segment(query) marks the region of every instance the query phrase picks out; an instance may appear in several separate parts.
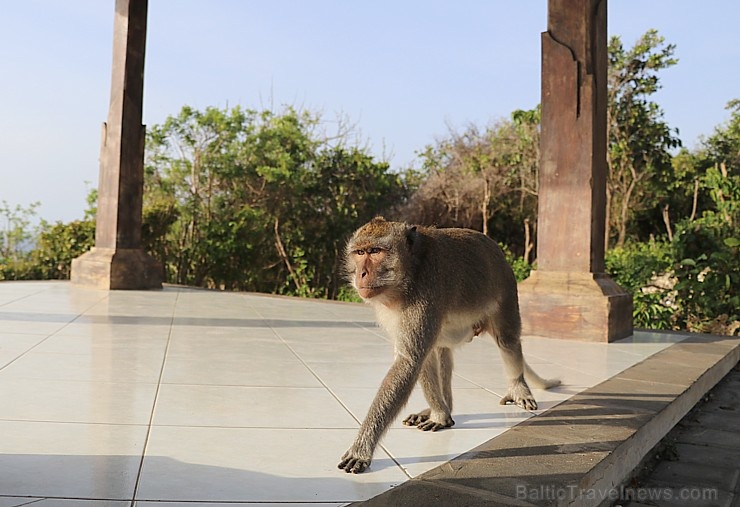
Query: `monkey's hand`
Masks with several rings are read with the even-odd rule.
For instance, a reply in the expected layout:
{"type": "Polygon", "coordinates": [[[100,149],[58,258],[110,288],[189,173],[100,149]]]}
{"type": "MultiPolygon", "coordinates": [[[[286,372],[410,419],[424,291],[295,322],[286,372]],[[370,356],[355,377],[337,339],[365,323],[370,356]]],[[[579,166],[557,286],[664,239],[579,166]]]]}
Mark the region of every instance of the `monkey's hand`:
{"type": "Polygon", "coordinates": [[[369,467],[372,457],[370,456],[361,456],[361,453],[357,452],[350,448],[342,457],[340,463],[338,464],[338,468],[343,470],[347,473],[355,473],[353,474],[361,473],[369,467]]]}
{"type": "Polygon", "coordinates": [[[509,403],[513,403],[526,410],[537,410],[537,403],[527,385],[523,382],[520,382],[513,385],[505,396],[501,399],[500,404],[505,405],[509,403]]]}
{"type": "Polygon", "coordinates": [[[418,413],[411,414],[403,420],[403,424],[407,426],[415,426],[424,431],[435,431],[453,426],[455,423],[453,419],[448,415],[443,415],[435,417],[431,416],[431,409],[427,408],[418,413]]]}

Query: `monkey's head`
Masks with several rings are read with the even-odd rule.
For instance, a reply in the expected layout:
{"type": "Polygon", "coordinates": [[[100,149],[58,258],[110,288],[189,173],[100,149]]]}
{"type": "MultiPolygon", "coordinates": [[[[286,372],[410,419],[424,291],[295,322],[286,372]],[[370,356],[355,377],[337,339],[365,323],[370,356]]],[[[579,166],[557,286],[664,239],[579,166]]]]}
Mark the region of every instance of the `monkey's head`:
{"type": "Polygon", "coordinates": [[[411,245],[416,234],[416,228],[403,223],[385,221],[384,217],[377,217],[358,229],[347,244],[346,255],[347,274],[350,282],[364,300],[377,300],[386,304],[394,302],[401,295],[404,288],[404,275],[407,271],[411,245]]]}

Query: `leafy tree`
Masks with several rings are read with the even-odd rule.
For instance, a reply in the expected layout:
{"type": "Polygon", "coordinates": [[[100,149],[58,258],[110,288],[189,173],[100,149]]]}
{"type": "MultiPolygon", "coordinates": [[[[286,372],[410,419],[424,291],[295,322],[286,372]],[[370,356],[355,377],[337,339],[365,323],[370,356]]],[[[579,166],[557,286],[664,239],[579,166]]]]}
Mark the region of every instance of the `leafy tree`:
{"type": "Polygon", "coordinates": [[[676,132],[664,122],[662,109],[650,98],[660,87],[658,72],[676,64],[678,60],[673,57],[675,45],[669,44],[654,30],[648,30],[631,49],[625,50],[619,37],[615,36],[610,39],[608,47],[608,106],[607,113],[608,147],[607,212],[608,236],[616,237],[616,245],[623,246],[630,232],[642,238],[647,236],[638,228],[638,224],[646,224],[647,233],[658,231],[654,225],[660,223],[654,213],[661,198],[666,195],[666,180],[670,178],[672,171],[670,150],[681,145],[676,132]]]}
{"type": "Polygon", "coordinates": [[[34,233],[34,229],[30,226],[37,213],[36,209],[40,206],[40,202],[33,202],[27,208],[17,204],[13,209],[5,200],[0,203],[0,216],[3,223],[0,232],[0,260],[7,262],[11,262],[21,260],[30,250],[33,245],[34,233]]]}
{"type": "Polygon", "coordinates": [[[676,286],[680,306],[679,325],[690,330],[729,334],[736,334],[740,328],[740,297],[736,291],[740,283],[740,215],[740,102],[733,100],[728,105],[732,116],[727,123],[716,128],[714,134],[703,141],[702,146],[694,156],[700,175],[697,189],[708,198],[710,204],[677,224],[674,242],[675,270],[678,281],[676,286]]]}
{"type": "Polygon", "coordinates": [[[2,220],[2,229],[0,229],[0,280],[7,279],[27,279],[35,277],[34,267],[29,258],[35,243],[38,230],[46,226],[43,221],[37,226],[31,225],[41,203],[35,202],[25,207],[20,205],[12,207],[5,201],[0,202],[0,220],[2,220]]]}
{"type": "Polygon", "coordinates": [[[274,251],[271,238],[263,233],[272,230],[272,221],[269,216],[294,187],[297,168],[311,156],[313,147],[306,132],[317,121],[308,115],[300,115],[292,111],[281,117],[268,112],[245,111],[238,107],[227,110],[208,108],[202,112],[185,106],[178,116],[169,117],[163,125],[152,127],[148,138],[147,150],[145,207],[168,211],[165,223],[171,222],[166,239],[158,247],[160,257],[165,260],[169,280],[183,284],[276,292],[279,283],[274,278],[271,284],[264,275],[255,280],[240,274],[261,269],[274,272],[279,263],[265,252],[274,251]]]}
{"type": "Polygon", "coordinates": [[[168,118],[164,124],[151,129],[147,145],[145,188],[145,239],[148,246],[165,264],[169,280],[190,285],[335,298],[341,285],[340,242],[362,221],[389,208],[404,196],[404,187],[398,175],[390,173],[387,164],[376,162],[361,149],[346,145],[346,131],[331,135],[321,130],[321,118],[317,115],[288,108],[280,114],[265,111],[208,108],[201,112],[185,106],[178,116],[168,118]]]}
{"type": "Polygon", "coordinates": [[[737,175],[740,171],[740,99],[734,99],[729,101],[726,107],[730,112],[730,118],[726,123],[715,128],[714,134],[704,141],[703,146],[703,154],[706,161],[715,164],[724,164],[727,168],[730,174],[737,175]]]}
{"type": "Polygon", "coordinates": [[[740,220],[740,168],[737,155],[740,151],[740,109],[734,100],[727,106],[732,112],[729,122],[716,128],[714,134],[702,142],[702,146],[694,152],[683,150],[673,158],[675,180],[667,187],[678,196],[673,202],[683,200],[683,216],[679,215],[674,226],[666,219],[668,241],[629,242],[606,253],[607,268],[617,282],[633,294],[635,303],[635,325],[650,328],[677,329],[733,335],[740,331],[740,296],[736,293],[740,280],[740,232],[737,225],[740,220]],[[694,180],[682,190],[681,186],[689,181],[687,175],[694,180]]]}
{"type": "Polygon", "coordinates": [[[308,171],[303,213],[295,223],[295,227],[311,232],[311,240],[305,242],[307,257],[313,260],[313,283],[316,293],[324,297],[336,298],[345,284],[343,262],[344,241],[362,223],[369,221],[374,216],[389,211],[405,199],[406,191],[401,175],[390,172],[388,164],[375,162],[369,155],[357,148],[336,147],[322,150],[308,171]]]}
{"type": "Polygon", "coordinates": [[[527,111],[517,109],[508,120],[502,120],[482,130],[471,124],[461,133],[451,131],[448,137],[425,149],[421,154],[423,180],[401,212],[403,218],[415,222],[473,228],[503,239],[528,257],[534,245],[531,227],[536,223],[539,158],[539,108],[527,111]]]}
{"type": "MultiPolygon", "coordinates": [[[[452,131],[448,137],[425,149],[420,156],[424,178],[404,215],[422,222],[448,226],[454,225],[474,228],[501,238],[528,259],[533,249],[537,214],[537,183],[539,164],[539,107],[529,111],[515,111],[510,118],[485,129],[470,124],[462,133],[452,131]]],[[[685,171],[679,182],[672,166],[671,150],[681,145],[676,132],[663,121],[663,111],[651,98],[660,87],[659,72],[676,64],[675,46],[664,41],[655,30],[648,30],[630,50],[624,48],[619,37],[612,37],[609,43],[608,98],[608,128],[607,239],[611,236],[617,245],[623,245],[628,237],[646,239],[665,230],[664,221],[670,222],[669,210],[678,215],[691,203],[691,189],[686,199],[679,199],[685,188],[693,189],[697,174],[685,171]]],[[[693,170],[693,164],[684,164],[678,169],[693,170]]]]}

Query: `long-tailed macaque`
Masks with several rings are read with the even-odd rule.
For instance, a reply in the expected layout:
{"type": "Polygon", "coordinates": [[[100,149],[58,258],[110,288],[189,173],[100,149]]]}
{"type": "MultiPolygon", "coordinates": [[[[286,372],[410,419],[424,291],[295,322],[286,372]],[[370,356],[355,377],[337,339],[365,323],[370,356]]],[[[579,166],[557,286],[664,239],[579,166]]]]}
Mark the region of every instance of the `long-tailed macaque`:
{"type": "Polygon", "coordinates": [[[353,444],[342,457],[338,467],[346,472],[361,473],[369,466],[377,443],[407,401],[418,380],[429,407],[406,418],[403,423],[429,432],[451,427],[453,348],[484,332],[491,334],[498,344],[510,386],[501,403],[513,403],[527,410],[538,408],[527,382],[535,387],[547,388],[559,385],[559,380],[544,380],[534,373],[524,360],[520,339],[521,326],[515,277],[497,244],[482,233],[465,229],[438,229],[393,222],[378,217],[357,230],[348,243],[346,251],[348,276],[361,298],[374,307],[378,321],[395,339],[395,359],[384,379],[353,444]]]}

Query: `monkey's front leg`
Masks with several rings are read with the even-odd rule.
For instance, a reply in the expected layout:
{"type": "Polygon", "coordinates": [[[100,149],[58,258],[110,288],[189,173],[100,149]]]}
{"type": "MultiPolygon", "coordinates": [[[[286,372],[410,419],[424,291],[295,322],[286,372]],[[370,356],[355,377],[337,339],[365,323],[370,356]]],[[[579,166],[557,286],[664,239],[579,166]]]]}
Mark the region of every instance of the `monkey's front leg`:
{"type": "Polygon", "coordinates": [[[349,449],[342,457],[338,467],[348,473],[361,473],[370,465],[374,451],[378,442],[409,397],[417,380],[424,358],[411,359],[403,356],[398,356],[386,375],[373,402],[354,442],[349,449]]]}
{"type": "Polygon", "coordinates": [[[453,426],[455,423],[451,416],[452,404],[451,384],[452,368],[452,357],[450,349],[445,348],[439,348],[430,353],[425,361],[419,378],[419,382],[430,407],[417,413],[410,414],[403,422],[406,426],[415,426],[424,431],[435,431],[453,426]]]}

